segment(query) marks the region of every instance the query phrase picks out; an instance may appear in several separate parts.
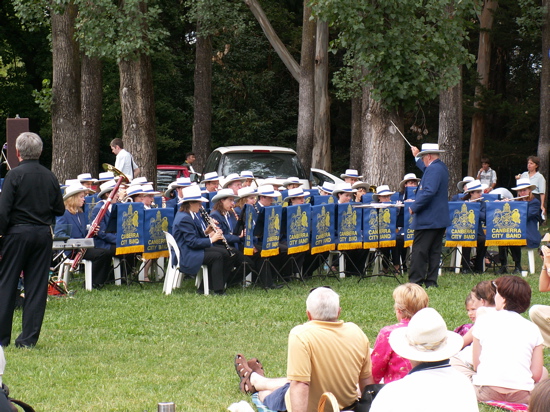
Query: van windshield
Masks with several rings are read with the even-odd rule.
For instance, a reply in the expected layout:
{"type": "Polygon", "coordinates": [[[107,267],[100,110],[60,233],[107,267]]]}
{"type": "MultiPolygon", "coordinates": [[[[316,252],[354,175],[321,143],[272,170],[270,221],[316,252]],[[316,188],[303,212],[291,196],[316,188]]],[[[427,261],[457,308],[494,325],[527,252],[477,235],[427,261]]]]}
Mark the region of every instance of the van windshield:
{"type": "Polygon", "coordinates": [[[239,153],[227,153],[222,157],[221,174],[226,176],[232,173],[239,173],[245,170],[252,171],[255,177],[262,179],[270,177],[281,178],[287,178],[293,176],[303,179],[308,179],[296,155],[291,153],[259,153],[241,152],[239,153]]]}

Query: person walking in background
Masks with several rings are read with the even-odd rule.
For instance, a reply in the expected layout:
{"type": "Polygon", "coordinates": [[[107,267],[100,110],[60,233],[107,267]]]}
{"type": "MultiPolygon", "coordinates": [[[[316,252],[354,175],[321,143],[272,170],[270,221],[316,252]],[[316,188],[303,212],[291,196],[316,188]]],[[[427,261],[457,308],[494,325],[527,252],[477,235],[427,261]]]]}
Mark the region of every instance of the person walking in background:
{"type": "Polygon", "coordinates": [[[116,156],[115,168],[119,170],[127,176],[131,181],[135,177],[139,175],[140,171],[139,166],[135,162],[132,155],[127,151],[123,147],[123,142],[121,138],[116,138],[111,141],[110,145],[112,151],[116,156]]]}
{"type": "Polygon", "coordinates": [[[484,193],[488,193],[492,191],[496,186],[497,180],[497,176],[495,171],[490,168],[490,162],[489,158],[484,157],[481,159],[482,167],[478,172],[477,179],[483,184],[487,186],[484,191],[484,193]]]}
{"type": "Polygon", "coordinates": [[[20,164],[9,172],[6,176],[0,198],[0,234],[1,238],[0,255],[0,345],[5,347],[10,344],[17,286],[22,271],[24,276],[25,298],[23,308],[22,331],[14,343],[18,347],[31,347],[36,345],[40,334],[46,306],[49,267],[51,262],[52,244],[52,227],[55,223],[55,217],[63,215],[65,208],[58,180],[52,172],[38,163],[43,147],[41,138],[37,134],[27,132],[19,135],[16,141],[16,152],[20,164]]]}
{"type": "Polygon", "coordinates": [[[448,204],[448,187],[449,175],[447,167],[438,156],[445,151],[440,150],[438,144],[424,143],[421,151],[416,147],[410,148],[417,161],[417,165],[424,173],[416,193],[415,201],[409,203],[409,210],[413,217],[411,228],[414,229],[414,242],[411,255],[411,263],[409,273],[409,282],[430,287],[437,287],[438,271],[442,247],[442,240],[445,230],[451,223],[448,204]]]}

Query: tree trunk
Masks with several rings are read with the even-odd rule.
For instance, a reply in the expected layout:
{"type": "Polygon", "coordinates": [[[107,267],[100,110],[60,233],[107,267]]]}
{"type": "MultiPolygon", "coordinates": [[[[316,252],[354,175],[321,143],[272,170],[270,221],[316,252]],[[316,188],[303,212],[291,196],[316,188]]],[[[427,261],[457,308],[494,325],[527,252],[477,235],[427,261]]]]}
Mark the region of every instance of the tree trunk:
{"type": "Polygon", "coordinates": [[[540,174],[541,172],[548,182],[549,165],[550,137],[550,0],[543,0],[542,4],[546,11],[542,31],[542,59],[541,82],[540,109],[540,133],[537,154],[541,161],[540,174]]]}
{"type": "Polygon", "coordinates": [[[311,12],[311,8],[307,6],[307,0],[304,3],[301,55],[299,85],[299,107],[297,133],[297,154],[302,164],[306,171],[311,168],[314,139],[315,99],[314,66],[315,66],[315,45],[316,25],[315,20],[310,20],[311,12]]]}
{"type": "Polygon", "coordinates": [[[149,56],[142,55],[130,60],[122,60],[118,63],[120,76],[120,97],[122,113],[123,134],[124,148],[132,154],[141,171],[140,175],[146,177],[156,183],[156,168],[157,158],[154,97],[153,89],[151,60],[149,56]]]}
{"type": "MultiPolygon", "coordinates": [[[[298,81],[300,81],[300,67],[296,61],[288,51],[274,30],[260,5],[257,0],[244,0],[244,2],[249,8],[260,25],[270,43],[294,78],[298,81]]],[[[305,5],[308,2],[304,2],[305,5]]]]}
{"type": "Polygon", "coordinates": [[[312,167],[318,168],[331,171],[330,125],[330,104],[328,92],[328,35],[329,31],[327,22],[317,21],[316,47],[315,66],[315,110],[314,133],[315,137],[312,158],[312,167]]]}
{"type": "Polygon", "coordinates": [[[477,71],[479,83],[475,91],[475,111],[472,120],[472,125],[469,156],[468,170],[468,174],[472,176],[478,171],[481,165],[481,159],[483,151],[485,127],[485,120],[480,101],[483,90],[489,88],[489,78],[491,47],[491,41],[490,36],[494,18],[494,13],[498,7],[498,0],[485,0],[480,18],[480,28],[479,43],[477,63],[477,71]]]}
{"type": "Polygon", "coordinates": [[[362,148],[362,132],[361,128],[362,126],[361,122],[362,118],[362,101],[360,97],[351,99],[351,131],[350,154],[350,158],[349,167],[353,169],[360,170],[362,169],[362,162],[364,154],[362,148]]]}
{"type": "Polygon", "coordinates": [[[74,25],[77,12],[77,8],[74,4],[69,3],[62,14],[51,13],[53,72],[52,93],[52,170],[60,182],[76,177],[80,173],[82,161],[81,157],[80,132],[81,115],[80,100],[80,67],[78,46],[74,38],[74,25]]]}
{"type": "Polygon", "coordinates": [[[454,183],[462,180],[462,135],[463,131],[462,110],[462,80],[457,85],[446,90],[440,93],[439,114],[439,137],[438,141],[440,148],[446,150],[446,153],[442,154],[442,158],[449,170],[449,198],[456,193],[455,187],[454,183]]]}
{"type": "Polygon", "coordinates": [[[381,103],[370,98],[370,88],[364,85],[362,103],[362,131],[363,165],[361,169],[364,176],[364,181],[371,185],[378,186],[384,184],[389,185],[391,189],[397,189],[400,181],[404,175],[404,164],[405,154],[404,141],[397,130],[390,126],[392,120],[399,129],[403,131],[403,121],[396,111],[389,111],[383,108],[381,103]]]}
{"type": "MultiPolygon", "coordinates": [[[[194,168],[200,172],[204,166],[211,149],[212,98],[211,96],[212,80],[212,44],[210,36],[198,36],[196,44],[196,60],[194,78],[194,107],[193,138],[192,147],[196,157],[194,168]]],[[[200,23],[197,24],[198,32],[200,29],[200,23]]]]}
{"type": "Polygon", "coordinates": [[[94,176],[98,176],[98,160],[100,147],[102,109],[102,64],[99,58],[91,58],[82,53],[81,82],[81,99],[82,121],[81,133],[82,151],[82,159],[81,172],[86,173],[90,173],[94,176]]]}

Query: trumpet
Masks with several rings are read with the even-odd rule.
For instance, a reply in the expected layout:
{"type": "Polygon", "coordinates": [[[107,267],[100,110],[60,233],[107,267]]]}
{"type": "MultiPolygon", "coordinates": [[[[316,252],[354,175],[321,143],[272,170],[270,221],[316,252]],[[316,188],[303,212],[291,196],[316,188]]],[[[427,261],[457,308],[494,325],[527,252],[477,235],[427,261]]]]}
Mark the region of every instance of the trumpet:
{"type": "Polygon", "coordinates": [[[218,227],[214,224],[213,220],[203,207],[201,206],[200,210],[199,211],[202,217],[208,226],[210,226],[216,233],[220,233],[222,237],[221,241],[222,241],[224,245],[230,256],[230,257],[234,257],[235,253],[231,248],[228,243],[225,237],[218,227]]]}

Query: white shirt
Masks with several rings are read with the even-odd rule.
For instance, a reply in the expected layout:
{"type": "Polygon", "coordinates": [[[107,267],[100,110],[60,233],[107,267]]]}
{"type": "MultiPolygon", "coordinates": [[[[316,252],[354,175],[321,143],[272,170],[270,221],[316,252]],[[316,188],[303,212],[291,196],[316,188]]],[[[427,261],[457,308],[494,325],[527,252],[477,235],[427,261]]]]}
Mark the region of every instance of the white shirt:
{"type": "Polygon", "coordinates": [[[491,386],[497,386],[511,389],[531,391],[534,387],[531,369],[530,370],[534,348],[542,344],[543,339],[538,327],[534,324],[515,312],[504,310],[499,310],[477,319],[473,331],[473,336],[480,340],[481,350],[477,373],[473,378],[474,385],[491,386]]]}
{"type": "Polygon", "coordinates": [[[410,374],[399,380],[388,383],[375,397],[370,412],[479,412],[475,391],[468,378],[450,366],[441,368],[421,370],[410,374]]]}
{"type": "Polygon", "coordinates": [[[134,177],[132,171],[138,167],[134,161],[132,156],[129,152],[122,148],[116,156],[115,168],[119,170],[127,176],[132,181],[134,177]]]}

